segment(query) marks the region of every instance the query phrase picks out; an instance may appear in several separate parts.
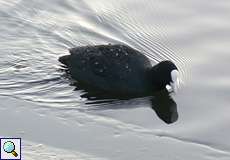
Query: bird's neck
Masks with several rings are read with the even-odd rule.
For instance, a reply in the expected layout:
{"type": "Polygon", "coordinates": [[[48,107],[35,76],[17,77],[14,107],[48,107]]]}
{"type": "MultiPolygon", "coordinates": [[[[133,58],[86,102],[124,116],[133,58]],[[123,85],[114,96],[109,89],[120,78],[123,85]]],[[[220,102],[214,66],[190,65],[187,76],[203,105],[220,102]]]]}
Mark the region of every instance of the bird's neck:
{"type": "Polygon", "coordinates": [[[149,75],[148,73],[149,77],[150,80],[151,84],[151,85],[154,90],[158,90],[163,89],[165,88],[165,84],[163,83],[164,81],[162,74],[158,68],[158,66],[156,65],[149,69],[149,75]]]}

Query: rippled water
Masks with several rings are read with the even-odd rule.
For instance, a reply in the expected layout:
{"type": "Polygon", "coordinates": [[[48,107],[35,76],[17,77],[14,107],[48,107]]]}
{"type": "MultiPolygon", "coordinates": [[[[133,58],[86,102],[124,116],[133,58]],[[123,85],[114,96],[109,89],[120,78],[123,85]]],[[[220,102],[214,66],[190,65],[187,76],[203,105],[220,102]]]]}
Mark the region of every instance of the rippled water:
{"type": "MultiPolygon", "coordinates": [[[[11,107],[15,110],[25,111],[21,122],[27,122],[34,119],[26,114],[26,110],[31,110],[32,114],[44,116],[49,123],[41,123],[42,127],[49,137],[55,132],[56,138],[65,135],[68,142],[72,142],[73,137],[81,143],[67,145],[56,142],[55,136],[51,141],[46,137],[37,135],[35,131],[31,131],[32,126],[20,126],[25,133],[23,137],[27,140],[52,146],[77,151],[111,159],[149,159],[154,156],[164,160],[170,157],[181,159],[214,159],[218,157],[224,159],[230,159],[230,145],[228,138],[230,131],[229,124],[230,72],[229,68],[230,32],[230,4],[228,0],[218,1],[178,0],[174,1],[164,0],[143,0],[139,1],[123,0],[101,0],[97,1],[89,0],[54,0],[48,1],[42,0],[38,1],[32,0],[13,0],[9,1],[1,0],[0,5],[0,91],[2,101],[1,108],[6,110],[11,107]],[[153,61],[158,61],[169,59],[176,63],[180,70],[183,83],[178,93],[172,96],[177,105],[179,119],[169,126],[159,119],[152,109],[148,98],[140,98],[120,101],[98,105],[87,104],[88,100],[80,97],[84,91],[76,91],[72,81],[66,76],[57,60],[59,56],[67,54],[69,48],[82,45],[95,44],[106,44],[109,43],[123,43],[131,46],[141,51],[153,61]],[[70,133],[61,132],[58,127],[59,121],[66,124],[61,129],[70,130],[70,133]],[[20,104],[27,107],[21,110],[15,104],[20,104]],[[49,120],[51,112],[54,119],[55,125],[49,120]],[[92,138],[92,133],[94,133],[98,138],[92,138]],[[180,149],[186,148],[184,154],[180,149]],[[48,127],[52,128],[53,132],[49,131],[48,127]],[[11,98],[6,101],[4,97],[11,98]],[[74,136],[79,135],[80,140],[74,136]],[[175,144],[179,149],[173,148],[175,144]],[[5,101],[11,106],[6,106],[5,101]],[[19,100],[10,99],[13,97],[19,100]],[[70,128],[69,124],[75,127],[70,128]],[[157,150],[153,154],[152,150],[157,150]]],[[[12,135],[14,131],[7,126],[1,134],[12,135]]],[[[1,111],[0,117],[7,116],[8,112],[1,111]]]]}

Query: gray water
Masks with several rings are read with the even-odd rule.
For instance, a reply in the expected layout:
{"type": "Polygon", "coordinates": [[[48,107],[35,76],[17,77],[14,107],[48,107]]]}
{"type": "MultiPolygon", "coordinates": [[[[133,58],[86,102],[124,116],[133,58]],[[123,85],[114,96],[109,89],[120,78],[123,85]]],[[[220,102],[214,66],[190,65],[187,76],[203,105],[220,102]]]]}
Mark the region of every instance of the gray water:
{"type": "Polygon", "coordinates": [[[25,159],[39,159],[38,154],[44,159],[157,159],[165,160],[170,159],[230,160],[230,142],[229,138],[230,130],[229,122],[230,74],[229,66],[230,57],[228,53],[230,49],[230,2],[226,0],[219,1],[177,0],[172,1],[168,0],[96,0],[39,0],[0,0],[0,122],[0,136],[14,136],[23,138],[23,150],[25,159]],[[178,93],[172,96],[177,105],[178,119],[175,123],[167,124],[163,122],[151,108],[148,98],[140,98],[113,102],[100,105],[86,104],[88,100],[79,96],[85,91],[76,91],[72,81],[66,77],[57,59],[61,56],[67,54],[69,48],[84,45],[109,44],[107,43],[123,43],[141,51],[154,62],[168,59],[174,62],[180,70],[182,83],[178,93]]]}

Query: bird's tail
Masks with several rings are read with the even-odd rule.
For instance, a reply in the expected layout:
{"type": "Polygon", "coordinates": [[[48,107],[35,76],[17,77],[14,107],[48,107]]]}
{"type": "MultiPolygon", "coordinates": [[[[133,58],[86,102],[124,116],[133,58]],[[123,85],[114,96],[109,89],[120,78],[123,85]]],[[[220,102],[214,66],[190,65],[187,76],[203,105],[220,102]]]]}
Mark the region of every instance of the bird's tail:
{"type": "Polygon", "coordinates": [[[70,57],[70,55],[64,55],[66,56],[59,57],[58,61],[59,59],[59,63],[60,62],[65,65],[68,66],[70,57]]]}

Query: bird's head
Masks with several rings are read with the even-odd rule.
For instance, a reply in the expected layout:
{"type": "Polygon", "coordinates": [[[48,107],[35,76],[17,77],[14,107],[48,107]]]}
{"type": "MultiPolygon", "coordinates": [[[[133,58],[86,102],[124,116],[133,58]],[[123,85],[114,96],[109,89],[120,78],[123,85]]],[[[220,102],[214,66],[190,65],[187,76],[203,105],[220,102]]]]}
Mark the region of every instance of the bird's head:
{"type": "Polygon", "coordinates": [[[152,67],[151,72],[153,73],[151,74],[153,83],[153,87],[159,90],[167,88],[166,89],[170,92],[177,92],[177,90],[179,86],[179,74],[178,69],[174,63],[170,61],[163,61],[152,67]]]}

